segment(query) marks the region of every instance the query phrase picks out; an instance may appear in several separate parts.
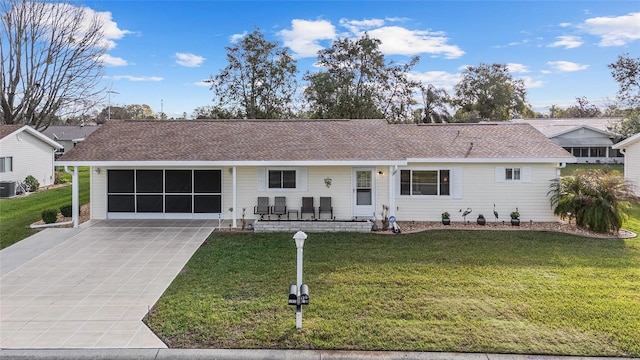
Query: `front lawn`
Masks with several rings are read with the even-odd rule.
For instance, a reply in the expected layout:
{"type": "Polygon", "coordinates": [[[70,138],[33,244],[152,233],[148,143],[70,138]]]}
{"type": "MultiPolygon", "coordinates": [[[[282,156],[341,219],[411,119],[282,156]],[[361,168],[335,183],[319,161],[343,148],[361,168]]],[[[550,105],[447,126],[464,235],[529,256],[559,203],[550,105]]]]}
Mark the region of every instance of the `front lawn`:
{"type": "Polygon", "coordinates": [[[282,348],[441,351],[614,356],[640,356],[640,240],[609,240],[585,238],[566,234],[520,231],[429,231],[416,234],[389,235],[371,234],[309,234],[304,251],[304,278],[310,289],[310,305],[303,309],[303,329],[295,330],[295,307],[286,305],[288,285],[295,282],[296,252],[292,234],[214,233],[197,252],[163,295],[145,321],[172,348],[282,348]]]}
{"type": "MultiPolygon", "coordinates": [[[[60,206],[71,204],[72,199],[71,196],[72,189],[70,184],[66,186],[35,192],[23,197],[18,197],[6,199],[0,199],[0,249],[7,247],[35,233],[37,230],[30,229],[29,225],[41,219],[41,212],[46,209],[54,209],[59,211],[60,206]]],[[[80,184],[79,195],[80,204],[84,204],[89,202],[89,167],[79,167],[79,182],[80,184]]],[[[70,176],[65,175],[68,181],[71,181],[70,176]]]]}

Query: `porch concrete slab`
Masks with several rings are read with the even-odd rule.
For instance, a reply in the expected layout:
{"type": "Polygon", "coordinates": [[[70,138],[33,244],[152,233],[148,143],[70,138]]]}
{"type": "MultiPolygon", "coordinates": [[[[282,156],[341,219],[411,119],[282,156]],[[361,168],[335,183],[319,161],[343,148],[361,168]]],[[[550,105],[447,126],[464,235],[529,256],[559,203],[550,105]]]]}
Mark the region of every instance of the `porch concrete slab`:
{"type": "Polygon", "coordinates": [[[0,251],[1,268],[0,279],[0,348],[42,349],[47,348],[163,348],[167,347],[141,321],[193,254],[219,223],[215,221],[195,220],[159,220],[155,221],[115,220],[111,221],[94,221],[90,225],[75,229],[46,229],[29,238],[0,251]]]}

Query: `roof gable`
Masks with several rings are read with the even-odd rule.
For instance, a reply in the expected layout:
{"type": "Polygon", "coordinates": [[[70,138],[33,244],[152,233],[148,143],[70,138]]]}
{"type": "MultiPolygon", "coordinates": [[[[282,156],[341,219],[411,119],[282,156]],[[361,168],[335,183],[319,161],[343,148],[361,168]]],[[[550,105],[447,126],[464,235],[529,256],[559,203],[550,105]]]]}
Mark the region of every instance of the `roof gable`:
{"type": "Polygon", "coordinates": [[[7,138],[12,135],[21,133],[22,132],[26,132],[56,149],[62,149],[63,146],[52,140],[47,137],[38,131],[27,125],[0,125],[0,140],[7,138]]]}

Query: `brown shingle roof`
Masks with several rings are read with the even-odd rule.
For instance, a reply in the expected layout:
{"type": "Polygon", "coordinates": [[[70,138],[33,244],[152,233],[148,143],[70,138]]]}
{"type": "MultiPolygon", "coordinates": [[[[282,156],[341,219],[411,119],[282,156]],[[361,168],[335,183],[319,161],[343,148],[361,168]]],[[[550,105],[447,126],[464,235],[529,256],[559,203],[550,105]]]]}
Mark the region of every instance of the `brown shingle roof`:
{"type": "Polygon", "coordinates": [[[283,162],[336,161],[402,161],[409,158],[572,158],[572,156],[527,124],[466,124],[406,125],[388,124],[383,120],[328,120],[264,121],[246,120],[214,121],[130,121],[111,120],[61,158],[61,162],[148,161],[279,161],[283,162]],[[471,141],[474,148],[467,154],[471,141]]]}
{"type": "Polygon", "coordinates": [[[407,158],[455,158],[480,159],[497,158],[504,159],[525,158],[529,159],[546,158],[571,158],[572,156],[562,148],[554,144],[544,135],[528,124],[490,123],[484,124],[438,124],[417,126],[408,124],[394,125],[393,127],[399,139],[399,146],[407,158]]]}
{"type": "Polygon", "coordinates": [[[394,148],[394,144],[383,131],[385,125],[383,120],[284,121],[251,121],[245,120],[223,121],[117,121],[111,120],[104,125],[62,158],[61,161],[343,161],[366,160],[395,160],[400,156],[394,148]],[[385,142],[391,143],[391,149],[385,146],[385,142]]]}
{"type": "Polygon", "coordinates": [[[1,139],[18,130],[24,126],[25,125],[0,125],[0,139],[1,139]]]}

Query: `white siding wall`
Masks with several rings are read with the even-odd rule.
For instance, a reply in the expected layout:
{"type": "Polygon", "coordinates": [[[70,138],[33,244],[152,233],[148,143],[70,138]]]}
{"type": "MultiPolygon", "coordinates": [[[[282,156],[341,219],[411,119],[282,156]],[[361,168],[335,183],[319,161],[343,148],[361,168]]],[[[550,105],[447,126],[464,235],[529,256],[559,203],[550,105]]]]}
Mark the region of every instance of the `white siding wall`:
{"type": "Polygon", "coordinates": [[[91,219],[107,219],[107,193],[106,189],[107,183],[107,173],[104,168],[100,168],[100,174],[97,174],[96,167],[90,167],[90,178],[91,190],[90,195],[91,199],[90,206],[91,219]]]}
{"type": "MultiPolygon", "coordinates": [[[[316,217],[319,204],[319,197],[332,197],[333,214],[338,219],[350,219],[352,215],[351,167],[306,167],[307,179],[306,189],[296,190],[276,190],[272,189],[258,190],[258,167],[237,167],[237,215],[239,220],[242,215],[242,209],[245,208],[245,219],[252,219],[260,217],[254,214],[254,208],[257,204],[257,197],[269,197],[270,205],[273,205],[275,196],[285,196],[288,209],[300,210],[302,203],[302,197],[314,197],[314,204],[316,208],[316,217]],[[328,177],[332,179],[332,186],[328,189],[323,180],[328,177]]],[[[225,212],[223,217],[227,219],[231,218],[229,209],[232,205],[232,177],[226,167],[223,171],[223,208],[225,212]]],[[[330,215],[323,213],[322,218],[326,219],[330,215]]],[[[288,169],[284,167],[272,167],[276,169],[288,169]]],[[[305,217],[310,216],[305,213],[305,217]]]]}
{"type": "Polygon", "coordinates": [[[625,179],[632,181],[636,186],[636,194],[640,196],[640,141],[636,141],[636,142],[628,146],[625,151],[625,165],[624,167],[625,179]]]}
{"type": "Polygon", "coordinates": [[[42,187],[54,184],[54,148],[48,144],[37,138],[25,131],[20,132],[20,133],[8,136],[2,139],[0,146],[0,156],[5,157],[9,156],[13,157],[13,172],[8,172],[0,173],[0,181],[24,181],[28,175],[34,176],[42,187]]]}
{"type": "MultiPolygon", "coordinates": [[[[443,212],[449,212],[453,221],[463,221],[460,210],[472,208],[472,213],[467,216],[467,220],[474,221],[481,212],[488,221],[494,221],[493,208],[494,202],[499,216],[499,220],[510,221],[509,215],[517,207],[521,215],[521,221],[556,221],[551,208],[547,194],[551,180],[557,177],[557,168],[552,164],[541,165],[531,164],[514,164],[507,167],[531,167],[531,182],[496,181],[496,167],[505,167],[505,164],[470,164],[456,166],[462,170],[461,198],[452,195],[447,197],[428,196],[422,197],[399,196],[399,177],[396,185],[395,213],[398,221],[439,221],[443,212]]],[[[452,168],[452,164],[429,164],[429,168],[452,168]]],[[[454,171],[452,171],[451,187],[453,195],[454,171]]],[[[418,167],[422,164],[412,164],[409,168],[418,167]]]]}

